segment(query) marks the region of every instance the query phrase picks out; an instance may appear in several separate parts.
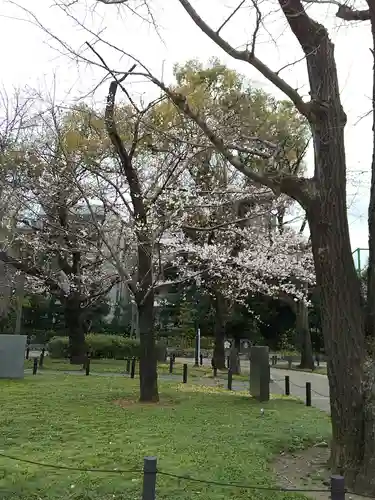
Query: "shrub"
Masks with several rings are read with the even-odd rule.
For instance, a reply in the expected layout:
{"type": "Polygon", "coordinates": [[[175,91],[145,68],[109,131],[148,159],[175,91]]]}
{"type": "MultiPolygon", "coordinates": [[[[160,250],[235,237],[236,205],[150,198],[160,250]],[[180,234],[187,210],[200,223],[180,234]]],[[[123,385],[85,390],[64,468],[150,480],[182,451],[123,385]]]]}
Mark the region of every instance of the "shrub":
{"type": "MultiPolygon", "coordinates": [[[[109,358],[119,359],[123,359],[132,357],[139,358],[140,354],[140,345],[139,340],[124,337],[116,335],[100,334],[88,334],[86,337],[86,344],[92,358],[97,359],[109,358]]],[[[68,351],[69,341],[68,337],[54,337],[48,344],[48,351],[51,358],[68,358],[68,351]]],[[[163,351],[165,348],[162,343],[157,343],[157,355],[159,359],[163,357],[163,351]]]]}
{"type": "MultiPolygon", "coordinates": [[[[168,353],[170,354],[174,353],[176,357],[181,358],[195,358],[195,350],[193,349],[185,349],[170,347],[168,347],[168,353]]],[[[208,358],[212,357],[214,351],[206,349],[201,349],[201,353],[203,357],[208,358]]]]}
{"type": "MultiPolygon", "coordinates": [[[[187,350],[195,348],[195,336],[179,335],[173,335],[166,333],[164,334],[159,334],[159,337],[167,342],[168,347],[172,349],[173,348],[179,350],[187,350]]],[[[211,337],[201,337],[200,343],[201,349],[205,349],[209,350],[213,348],[214,343],[214,339],[211,337]]]]}
{"type": "Polygon", "coordinates": [[[50,357],[53,358],[64,358],[68,357],[68,337],[54,337],[48,342],[47,347],[47,349],[50,357]]]}

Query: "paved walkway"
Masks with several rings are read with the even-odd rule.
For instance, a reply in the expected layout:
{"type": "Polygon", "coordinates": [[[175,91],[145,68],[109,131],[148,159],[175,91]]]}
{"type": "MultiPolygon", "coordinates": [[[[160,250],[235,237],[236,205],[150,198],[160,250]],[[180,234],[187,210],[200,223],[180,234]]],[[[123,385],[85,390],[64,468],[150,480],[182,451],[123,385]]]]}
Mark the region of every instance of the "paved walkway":
{"type": "MultiPolygon", "coordinates": [[[[330,412],[329,391],[328,380],[325,375],[317,374],[306,372],[301,372],[294,370],[275,369],[271,368],[271,379],[270,391],[274,394],[284,394],[285,386],[285,376],[288,375],[290,382],[290,395],[305,400],[305,383],[310,381],[312,390],[312,405],[326,412],[330,412]]],[[[190,377],[190,382],[208,386],[215,386],[219,385],[226,386],[226,380],[223,378],[214,379],[205,377],[190,377]]],[[[233,380],[232,389],[236,391],[248,391],[250,384],[246,381],[233,380]]],[[[57,374],[66,374],[78,376],[85,376],[84,371],[57,371],[47,370],[42,373],[57,374]]],[[[117,373],[99,372],[91,371],[90,375],[94,376],[109,377],[123,377],[125,374],[117,373]]],[[[159,380],[182,381],[181,375],[159,374],[159,380]]],[[[249,361],[241,361],[241,369],[244,374],[249,372],[249,361]]],[[[194,360],[178,358],[176,362],[184,362],[190,365],[194,365],[194,360]]],[[[31,374],[33,370],[27,369],[24,374],[31,374]]],[[[206,359],[204,365],[209,365],[210,361],[206,359]]]]}
{"type": "Polygon", "coordinates": [[[281,369],[271,369],[271,376],[274,382],[271,386],[271,392],[272,390],[272,385],[276,385],[282,388],[283,392],[285,385],[285,376],[288,375],[290,382],[290,394],[299,398],[305,400],[306,388],[306,382],[311,382],[312,401],[312,405],[326,412],[330,412],[329,388],[328,379],[326,375],[312,373],[293,370],[281,369]]]}
{"type": "MultiPolygon", "coordinates": [[[[305,401],[306,393],[306,382],[310,382],[312,390],[312,405],[326,412],[330,412],[329,389],[328,380],[326,375],[302,371],[274,368],[271,367],[271,377],[272,381],[270,387],[271,393],[278,394],[284,394],[285,386],[285,376],[288,375],[290,380],[290,394],[305,401]]],[[[250,372],[250,364],[248,360],[241,360],[241,372],[245,374],[250,372]]],[[[183,363],[194,364],[194,359],[176,358],[176,362],[183,363]]],[[[203,366],[211,366],[211,360],[203,358],[203,366]]],[[[246,386],[245,389],[248,389],[248,383],[242,383],[246,386]]]]}

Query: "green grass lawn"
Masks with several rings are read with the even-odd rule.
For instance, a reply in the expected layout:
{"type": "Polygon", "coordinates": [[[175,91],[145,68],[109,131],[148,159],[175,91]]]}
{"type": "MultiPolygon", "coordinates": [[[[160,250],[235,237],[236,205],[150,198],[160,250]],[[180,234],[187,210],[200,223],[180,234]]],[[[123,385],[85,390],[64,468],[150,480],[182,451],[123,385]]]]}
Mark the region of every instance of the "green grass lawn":
{"type": "MultiPolygon", "coordinates": [[[[92,359],[90,363],[90,370],[94,373],[124,373],[126,368],[126,360],[102,359],[92,359]]],[[[43,365],[43,370],[64,371],[78,371],[82,370],[82,366],[71,365],[68,360],[56,359],[52,359],[46,356],[43,365]]],[[[196,367],[189,365],[188,370],[188,377],[204,377],[213,378],[213,371],[209,366],[196,367]]],[[[158,374],[169,374],[169,362],[167,363],[159,363],[158,368],[158,374]]],[[[173,369],[173,374],[182,376],[183,368],[183,364],[179,363],[175,363],[173,369]]],[[[249,374],[238,375],[233,377],[234,380],[248,380],[249,374]]],[[[32,369],[33,364],[33,360],[31,359],[25,361],[25,368],[32,369]]],[[[222,372],[218,371],[218,378],[227,378],[227,371],[222,372]]],[[[137,364],[136,372],[138,373],[138,362],[137,364]]]]}
{"type": "MultiPolygon", "coordinates": [[[[262,405],[250,399],[247,394],[194,385],[160,383],[162,402],[158,405],[140,405],[136,403],[139,381],[116,377],[80,377],[48,374],[35,377],[29,376],[22,381],[1,381],[0,431],[0,452],[38,462],[84,468],[130,469],[141,468],[145,456],[157,456],[159,471],[217,481],[275,486],[270,464],[274,456],[282,451],[298,449],[329,437],[330,427],[328,416],[313,408],[308,408],[296,401],[279,398],[262,405]],[[263,417],[260,411],[261,407],[265,409],[263,417]],[[119,400],[126,403],[121,407],[119,400]]],[[[127,500],[141,499],[142,475],[135,472],[124,474],[105,474],[56,470],[10,460],[0,457],[0,496],[2,500],[127,500]]],[[[182,499],[226,500],[242,498],[261,499],[275,499],[306,498],[301,495],[208,485],[157,475],[157,499],[182,499]]]]}

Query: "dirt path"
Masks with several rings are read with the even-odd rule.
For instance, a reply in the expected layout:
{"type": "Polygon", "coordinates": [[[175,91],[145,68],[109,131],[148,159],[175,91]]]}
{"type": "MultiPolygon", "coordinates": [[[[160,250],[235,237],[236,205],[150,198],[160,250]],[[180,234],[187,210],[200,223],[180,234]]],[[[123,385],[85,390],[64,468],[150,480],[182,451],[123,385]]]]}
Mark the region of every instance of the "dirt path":
{"type": "MultiPolygon", "coordinates": [[[[330,451],[327,443],[322,442],[317,444],[309,449],[291,454],[282,453],[273,463],[273,467],[279,486],[286,488],[299,488],[309,490],[323,490],[329,487],[330,479],[330,473],[327,467],[330,451]]],[[[327,500],[331,498],[329,493],[316,491],[305,494],[315,500],[327,500]]],[[[366,497],[356,495],[348,492],[345,497],[348,500],[361,500],[366,497]]]]}

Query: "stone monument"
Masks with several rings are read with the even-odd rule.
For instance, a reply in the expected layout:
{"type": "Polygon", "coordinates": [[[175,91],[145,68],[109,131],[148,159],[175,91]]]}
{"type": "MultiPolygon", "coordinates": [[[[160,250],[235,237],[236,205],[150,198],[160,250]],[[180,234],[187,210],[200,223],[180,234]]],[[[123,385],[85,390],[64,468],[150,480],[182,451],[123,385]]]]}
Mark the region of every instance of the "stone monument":
{"type": "Polygon", "coordinates": [[[250,394],[260,402],[269,401],[270,395],[270,377],[269,354],[269,348],[266,346],[252,346],[250,349],[250,394]]]}
{"type": "Polygon", "coordinates": [[[27,338],[27,335],[9,334],[0,334],[0,378],[15,379],[20,379],[24,378],[24,368],[25,350],[27,338]]]}

